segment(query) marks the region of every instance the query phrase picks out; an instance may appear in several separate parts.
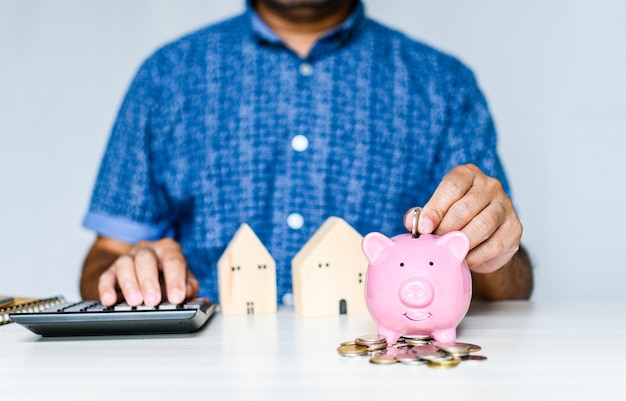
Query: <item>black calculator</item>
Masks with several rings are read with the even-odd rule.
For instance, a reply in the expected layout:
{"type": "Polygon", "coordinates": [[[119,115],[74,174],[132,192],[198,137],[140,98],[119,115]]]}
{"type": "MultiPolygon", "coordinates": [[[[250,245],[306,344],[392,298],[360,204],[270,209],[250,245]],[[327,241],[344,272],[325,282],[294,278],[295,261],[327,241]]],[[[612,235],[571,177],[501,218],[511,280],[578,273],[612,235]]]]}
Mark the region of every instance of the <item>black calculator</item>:
{"type": "Polygon", "coordinates": [[[45,307],[9,314],[11,320],[42,336],[66,336],[111,335],[188,333],[196,331],[205,325],[215,311],[217,304],[206,298],[196,298],[177,304],[164,303],[154,306],[141,305],[137,306],[131,306],[125,303],[119,303],[113,306],[106,307],[98,301],[61,302],[53,303],[45,307]]]}

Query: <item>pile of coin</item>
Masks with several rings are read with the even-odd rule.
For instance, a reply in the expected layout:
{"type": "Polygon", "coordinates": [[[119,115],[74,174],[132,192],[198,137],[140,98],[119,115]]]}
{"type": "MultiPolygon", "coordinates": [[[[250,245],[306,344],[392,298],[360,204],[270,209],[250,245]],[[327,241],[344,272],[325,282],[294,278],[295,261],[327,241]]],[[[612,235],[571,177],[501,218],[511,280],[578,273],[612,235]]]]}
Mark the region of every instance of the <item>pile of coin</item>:
{"type": "Polygon", "coordinates": [[[444,369],[454,368],[464,361],[485,361],[487,357],[474,354],[482,349],[479,345],[458,342],[446,343],[435,341],[431,337],[406,335],[400,338],[395,344],[389,345],[383,336],[375,335],[363,335],[354,340],[342,342],[337,349],[340,355],[347,357],[369,357],[370,362],[376,364],[389,364],[400,363],[410,365],[426,365],[433,368],[444,369]]]}

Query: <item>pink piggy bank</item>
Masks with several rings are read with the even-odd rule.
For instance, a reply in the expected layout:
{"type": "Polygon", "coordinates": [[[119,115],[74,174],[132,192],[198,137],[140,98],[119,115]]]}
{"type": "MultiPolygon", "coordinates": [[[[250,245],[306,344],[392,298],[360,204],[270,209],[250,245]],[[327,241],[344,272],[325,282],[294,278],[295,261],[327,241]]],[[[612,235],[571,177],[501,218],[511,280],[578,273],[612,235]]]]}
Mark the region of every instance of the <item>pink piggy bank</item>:
{"type": "Polygon", "coordinates": [[[468,311],[472,294],[471,275],[465,259],[469,249],[469,240],[465,234],[458,230],[441,236],[435,235],[421,235],[416,238],[409,234],[402,234],[389,238],[382,234],[375,232],[367,234],[362,241],[362,249],[370,264],[366,273],[365,294],[367,308],[378,326],[378,334],[385,337],[389,344],[394,344],[401,335],[427,335],[440,342],[454,342],[456,338],[456,328],[468,311]]]}

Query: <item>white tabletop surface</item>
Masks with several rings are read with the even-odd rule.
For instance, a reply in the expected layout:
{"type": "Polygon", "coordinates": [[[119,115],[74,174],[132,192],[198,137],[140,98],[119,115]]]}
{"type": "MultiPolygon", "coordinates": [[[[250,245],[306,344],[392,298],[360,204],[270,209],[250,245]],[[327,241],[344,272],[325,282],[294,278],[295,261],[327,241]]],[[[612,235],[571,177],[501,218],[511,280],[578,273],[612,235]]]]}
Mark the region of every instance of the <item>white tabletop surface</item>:
{"type": "Polygon", "coordinates": [[[369,314],[318,318],[300,318],[290,308],[280,308],[276,315],[224,316],[217,313],[201,331],[187,335],[171,335],[67,338],[43,338],[14,323],[0,327],[0,400],[9,400],[201,400],[388,400],[406,398],[413,400],[435,399],[490,400],[626,400],[626,302],[551,302],[517,301],[474,304],[460,326],[457,340],[480,345],[488,360],[481,362],[463,362],[454,369],[442,370],[399,364],[383,366],[369,363],[367,357],[353,358],[339,356],[337,349],[340,343],[360,335],[377,333],[369,314]]]}

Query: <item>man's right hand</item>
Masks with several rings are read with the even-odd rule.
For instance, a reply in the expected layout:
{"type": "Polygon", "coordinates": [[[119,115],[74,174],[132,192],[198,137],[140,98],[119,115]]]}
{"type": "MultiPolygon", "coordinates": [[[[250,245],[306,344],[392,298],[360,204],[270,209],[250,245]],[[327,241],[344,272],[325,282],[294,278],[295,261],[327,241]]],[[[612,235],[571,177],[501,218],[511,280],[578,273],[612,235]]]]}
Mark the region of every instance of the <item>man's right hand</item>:
{"type": "Polygon", "coordinates": [[[84,299],[93,299],[97,296],[103,305],[110,306],[124,299],[130,305],[157,305],[165,298],[171,303],[179,304],[187,298],[193,298],[198,292],[199,284],[188,268],[180,246],[176,241],[168,238],[156,241],[142,241],[133,246],[107,237],[98,237],[86,258],[81,279],[81,294],[84,299]]]}

